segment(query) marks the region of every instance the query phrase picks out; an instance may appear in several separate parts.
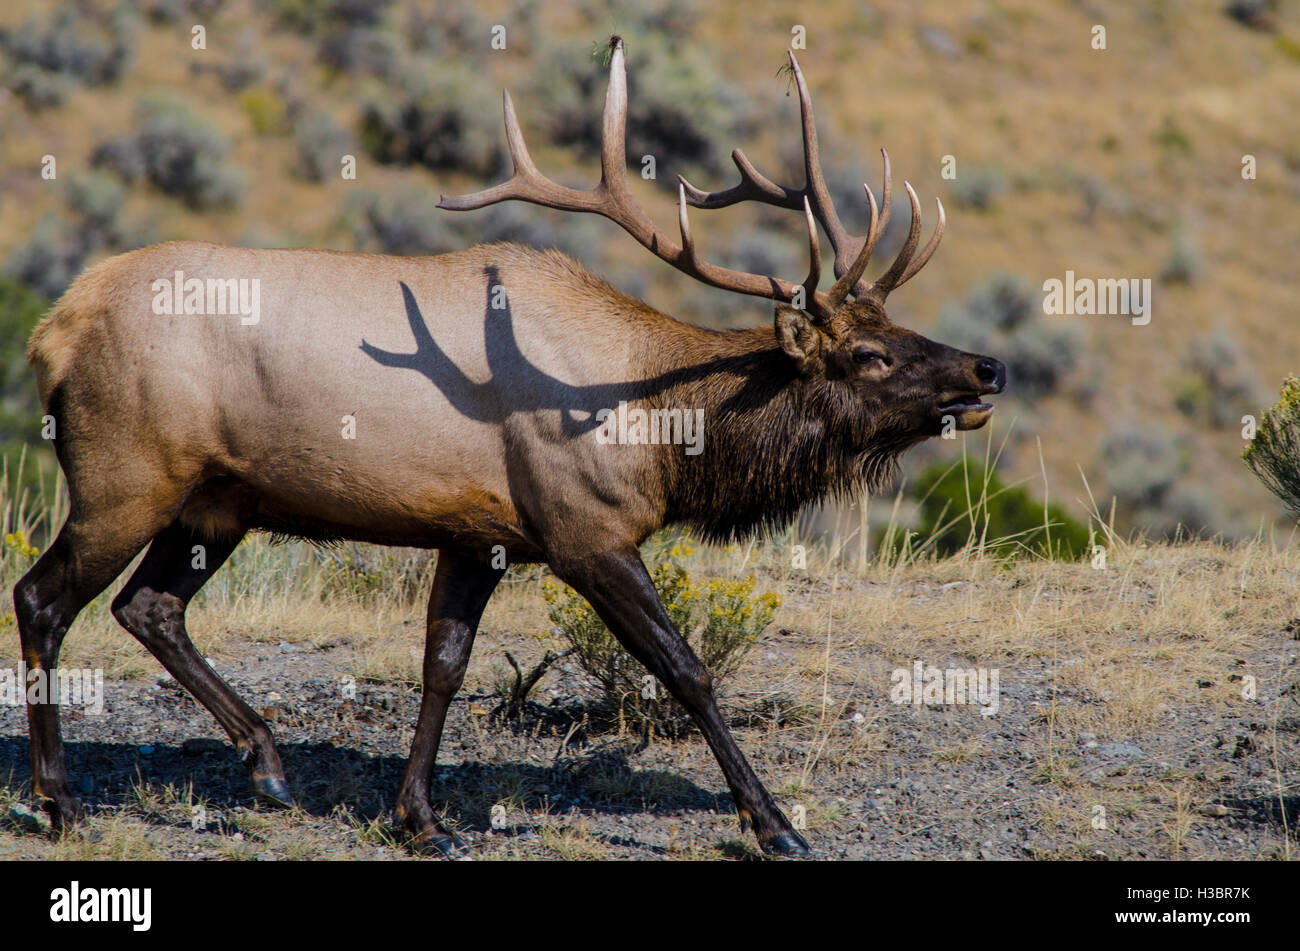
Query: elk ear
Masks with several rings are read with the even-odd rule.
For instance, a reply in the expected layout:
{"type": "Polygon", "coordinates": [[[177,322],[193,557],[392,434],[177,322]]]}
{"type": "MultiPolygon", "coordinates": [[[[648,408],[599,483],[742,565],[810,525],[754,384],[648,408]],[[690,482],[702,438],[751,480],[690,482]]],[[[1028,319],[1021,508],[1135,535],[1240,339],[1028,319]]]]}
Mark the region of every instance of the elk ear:
{"type": "Polygon", "coordinates": [[[775,313],[775,328],[777,338],[783,350],[794,362],[801,372],[820,363],[825,334],[802,312],[784,304],[778,304],[775,313]]]}

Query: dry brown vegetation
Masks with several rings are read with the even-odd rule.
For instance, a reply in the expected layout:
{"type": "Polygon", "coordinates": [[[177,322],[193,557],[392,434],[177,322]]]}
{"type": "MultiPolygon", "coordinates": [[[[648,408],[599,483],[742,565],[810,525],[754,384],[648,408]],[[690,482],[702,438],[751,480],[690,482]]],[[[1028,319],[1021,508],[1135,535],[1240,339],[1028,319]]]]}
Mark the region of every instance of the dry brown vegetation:
{"type": "MultiPolygon", "coordinates": [[[[1161,544],[1115,539],[1098,526],[1106,567],[1022,558],[1011,562],[974,547],[948,559],[848,559],[855,537],[817,541],[792,532],[759,544],[696,551],[687,562],[697,578],[757,576],[784,604],[723,698],[741,742],[787,811],[802,807],[813,846],[826,857],[1147,858],[1292,858],[1296,853],[1300,659],[1299,549],[1267,538],[1231,546],[1205,542],[1161,544]],[[939,667],[994,667],[1000,674],[1000,708],[992,717],[971,706],[918,707],[890,702],[891,672],[917,661],[939,667]],[[799,544],[806,547],[807,568],[790,567],[799,544]]],[[[57,842],[10,827],[0,834],[0,856],[277,858],[404,858],[387,811],[414,723],[423,630],[420,598],[395,599],[395,576],[371,592],[331,590],[331,555],[254,537],[200,596],[190,614],[198,646],[255,706],[270,713],[301,808],[283,814],[252,808],[234,755],[184,757],[183,740],[220,734],[214,724],[107,615],[104,596],[78,622],[64,652],[65,665],[106,668],[107,716],[67,716],[73,776],[92,774],[96,811],[79,837],[57,842]],[[195,804],[206,808],[203,832],[190,828],[195,804]]],[[[486,613],[464,688],[450,716],[434,798],[484,858],[725,858],[757,855],[736,827],[720,775],[699,736],[673,741],[591,726],[582,712],[592,686],[563,664],[541,680],[522,724],[493,720],[509,649],[525,668],[558,643],[548,624],[540,571],[520,568],[502,585],[486,613]]],[[[21,708],[0,708],[0,745],[10,777],[0,789],[5,807],[25,797],[25,724],[21,708]]],[[[17,664],[17,645],[7,613],[0,668],[17,664]]],[[[1,571],[7,588],[28,559],[10,547],[1,571]]],[[[429,570],[413,555],[390,563],[393,573],[429,570]]]]}

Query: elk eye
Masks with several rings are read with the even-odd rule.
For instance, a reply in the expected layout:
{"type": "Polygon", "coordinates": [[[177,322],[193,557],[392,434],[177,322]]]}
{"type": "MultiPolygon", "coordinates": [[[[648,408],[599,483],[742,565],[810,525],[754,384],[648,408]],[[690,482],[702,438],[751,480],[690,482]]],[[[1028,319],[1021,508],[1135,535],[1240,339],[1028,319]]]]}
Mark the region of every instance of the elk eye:
{"type": "Polygon", "coordinates": [[[853,358],[855,362],[861,365],[870,365],[878,361],[882,366],[889,366],[889,361],[885,356],[877,351],[868,347],[859,347],[853,351],[853,358]]]}

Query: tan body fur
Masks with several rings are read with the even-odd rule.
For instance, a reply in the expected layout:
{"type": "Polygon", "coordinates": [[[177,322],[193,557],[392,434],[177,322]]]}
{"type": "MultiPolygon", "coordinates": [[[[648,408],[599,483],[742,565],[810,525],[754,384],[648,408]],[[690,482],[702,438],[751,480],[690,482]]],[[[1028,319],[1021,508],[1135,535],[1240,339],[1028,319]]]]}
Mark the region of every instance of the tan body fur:
{"type": "Polygon", "coordinates": [[[642,455],[681,447],[600,446],[588,421],[597,411],[662,388],[647,380],[647,358],[688,360],[695,347],[714,357],[719,336],[684,325],[616,291],[563,255],[508,245],[483,246],[433,258],[403,258],[304,250],[256,251],[187,242],[160,245],[112,258],[83,274],[36,330],[29,349],[44,405],[61,388],[59,435],[79,493],[156,492],[171,486],[182,521],[210,535],[238,536],[250,528],[434,547],[447,540],[483,548],[500,544],[516,557],[540,558],[536,506],[566,497],[593,495],[625,516],[629,508],[644,513],[634,528],[642,537],[664,521],[664,487],[642,455]],[[155,315],[151,283],[179,270],[188,278],[258,278],[261,286],[260,320],[244,325],[238,315],[155,315]],[[386,366],[363,348],[409,356],[417,350],[402,284],[407,286],[436,351],[407,366],[386,366]],[[505,289],[506,308],[493,309],[489,288],[496,282],[505,289]],[[345,416],[354,418],[355,438],[344,438],[345,416]]]}

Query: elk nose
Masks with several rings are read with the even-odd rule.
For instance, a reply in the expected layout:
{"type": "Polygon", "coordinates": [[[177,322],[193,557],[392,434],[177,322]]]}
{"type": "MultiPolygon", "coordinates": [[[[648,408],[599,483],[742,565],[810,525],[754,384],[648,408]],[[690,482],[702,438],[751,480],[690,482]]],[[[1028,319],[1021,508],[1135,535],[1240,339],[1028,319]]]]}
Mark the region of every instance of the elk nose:
{"type": "Polygon", "coordinates": [[[976,377],[985,389],[983,392],[999,393],[1003,390],[1006,380],[1006,368],[1002,362],[988,357],[982,357],[977,360],[974,370],[976,377]]]}

